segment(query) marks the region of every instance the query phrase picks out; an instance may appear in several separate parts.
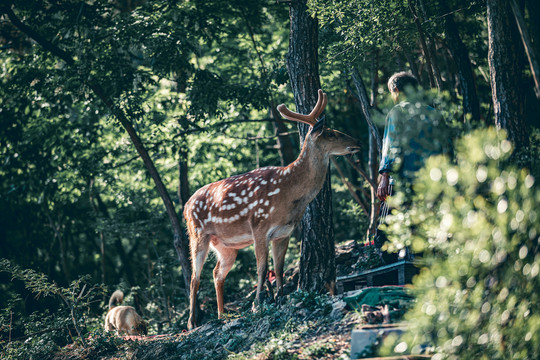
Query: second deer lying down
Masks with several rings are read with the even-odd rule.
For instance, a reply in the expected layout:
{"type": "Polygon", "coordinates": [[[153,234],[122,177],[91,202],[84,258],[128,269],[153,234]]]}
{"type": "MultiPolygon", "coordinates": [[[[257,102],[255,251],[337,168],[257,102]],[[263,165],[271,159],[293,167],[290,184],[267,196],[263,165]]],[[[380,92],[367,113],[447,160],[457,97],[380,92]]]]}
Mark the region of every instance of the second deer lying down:
{"type": "Polygon", "coordinates": [[[323,120],[317,121],[327,103],[326,94],[319,90],[317,104],[309,115],[303,115],[290,111],[283,105],[278,106],[278,110],[287,119],[308,124],[312,127],[305,138],[301,152],[297,159],[287,167],[265,167],[209,184],[196,191],[185,205],[184,214],[189,234],[192,264],[192,277],[190,291],[190,316],[188,322],[188,329],[196,327],[197,294],[200,282],[201,271],[210,247],[216,253],[217,263],[213,273],[217,299],[218,317],[224,313],[223,297],[224,281],[236,258],[239,250],[254,243],[257,264],[258,280],[256,296],[254,304],[258,304],[268,269],[269,244],[272,243],[272,253],[276,276],[278,295],[282,293],[284,260],[291,233],[302,217],[307,206],[315,197],[321,189],[326,178],[330,155],[352,154],[359,150],[360,143],[353,138],[338,131],[326,128],[323,120]]]}

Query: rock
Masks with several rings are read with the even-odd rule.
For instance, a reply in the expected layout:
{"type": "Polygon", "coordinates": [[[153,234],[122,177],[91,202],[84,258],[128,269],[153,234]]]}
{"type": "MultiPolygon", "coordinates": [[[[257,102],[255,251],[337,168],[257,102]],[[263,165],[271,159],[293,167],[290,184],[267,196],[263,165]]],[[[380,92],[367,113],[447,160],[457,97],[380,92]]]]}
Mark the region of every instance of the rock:
{"type": "Polygon", "coordinates": [[[236,319],[236,320],[226,323],[222,328],[223,331],[229,331],[231,329],[236,327],[240,325],[241,321],[241,319],[236,319]]]}
{"type": "Polygon", "coordinates": [[[331,313],[330,316],[335,319],[340,318],[344,314],[346,310],[345,309],[347,305],[347,303],[341,299],[334,302],[333,302],[332,306],[333,308],[331,313]]]}
{"type": "Polygon", "coordinates": [[[351,359],[358,359],[364,357],[373,355],[374,350],[377,348],[388,335],[393,334],[399,337],[406,331],[406,327],[398,326],[386,326],[384,327],[373,327],[357,329],[353,329],[351,336],[351,359]]]}

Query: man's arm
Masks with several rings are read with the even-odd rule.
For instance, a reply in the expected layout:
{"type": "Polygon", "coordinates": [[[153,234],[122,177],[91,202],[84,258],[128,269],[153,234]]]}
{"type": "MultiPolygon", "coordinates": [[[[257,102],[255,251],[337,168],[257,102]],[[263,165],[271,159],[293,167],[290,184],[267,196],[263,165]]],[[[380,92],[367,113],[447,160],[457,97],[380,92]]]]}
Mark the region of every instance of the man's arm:
{"type": "Polygon", "coordinates": [[[381,176],[377,191],[377,196],[380,201],[385,201],[386,197],[390,195],[390,191],[389,187],[390,183],[390,173],[394,168],[395,158],[398,151],[399,147],[395,125],[395,118],[399,116],[399,111],[397,107],[394,107],[387,116],[383,141],[383,147],[381,155],[381,160],[379,166],[379,173],[381,176]]]}
{"type": "Polygon", "coordinates": [[[377,192],[377,196],[380,201],[385,201],[386,199],[390,194],[389,185],[390,185],[389,176],[389,172],[385,172],[381,174],[381,178],[378,187],[377,192]]]}

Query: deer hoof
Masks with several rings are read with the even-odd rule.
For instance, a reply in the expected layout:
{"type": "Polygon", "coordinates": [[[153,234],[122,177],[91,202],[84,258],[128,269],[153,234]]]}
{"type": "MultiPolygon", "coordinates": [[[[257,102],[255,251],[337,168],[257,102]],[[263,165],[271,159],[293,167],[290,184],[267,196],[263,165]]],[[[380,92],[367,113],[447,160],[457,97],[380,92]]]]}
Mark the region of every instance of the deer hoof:
{"type": "Polygon", "coordinates": [[[254,300],[254,302],[252,304],[252,312],[254,313],[258,312],[260,303],[259,302],[258,300],[254,300]]]}

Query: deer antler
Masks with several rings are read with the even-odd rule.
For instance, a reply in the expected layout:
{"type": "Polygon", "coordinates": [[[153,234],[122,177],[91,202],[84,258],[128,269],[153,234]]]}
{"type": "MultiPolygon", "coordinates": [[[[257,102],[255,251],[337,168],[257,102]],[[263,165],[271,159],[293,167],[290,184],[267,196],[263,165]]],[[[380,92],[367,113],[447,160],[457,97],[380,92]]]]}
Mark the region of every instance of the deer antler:
{"type": "Polygon", "coordinates": [[[283,104],[277,106],[278,111],[287,119],[294,121],[302,122],[307,124],[313,126],[317,123],[317,119],[321,114],[324,110],[327,104],[327,96],[320,88],[318,91],[318,99],[317,103],[309,115],[305,115],[294,112],[290,110],[283,104]]]}

